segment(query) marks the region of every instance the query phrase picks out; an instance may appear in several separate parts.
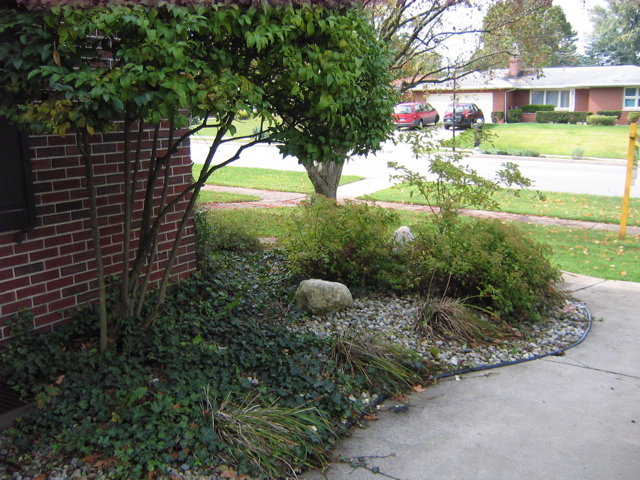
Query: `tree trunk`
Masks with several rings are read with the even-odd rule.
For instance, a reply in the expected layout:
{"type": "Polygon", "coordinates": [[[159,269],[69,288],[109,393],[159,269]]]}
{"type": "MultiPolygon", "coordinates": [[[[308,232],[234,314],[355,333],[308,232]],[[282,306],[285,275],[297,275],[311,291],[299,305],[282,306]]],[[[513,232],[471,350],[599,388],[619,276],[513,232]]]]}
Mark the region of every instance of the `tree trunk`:
{"type": "Polygon", "coordinates": [[[312,164],[303,164],[314,187],[315,193],[322,195],[333,200],[337,200],[337,192],[344,164],[344,162],[338,163],[334,161],[329,161],[325,162],[315,162],[312,164]]]}
{"type": "Polygon", "coordinates": [[[107,350],[109,333],[108,322],[106,287],[106,279],[101,246],[100,230],[97,209],[97,194],[94,173],[94,168],[90,150],[88,133],[85,131],[76,133],[76,143],[82,155],[85,164],[86,176],[86,189],[88,194],[92,236],[94,247],[94,252],[96,264],[96,272],[98,284],[98,302],[100,333],[100,352],[103,353],[107,350]]]}

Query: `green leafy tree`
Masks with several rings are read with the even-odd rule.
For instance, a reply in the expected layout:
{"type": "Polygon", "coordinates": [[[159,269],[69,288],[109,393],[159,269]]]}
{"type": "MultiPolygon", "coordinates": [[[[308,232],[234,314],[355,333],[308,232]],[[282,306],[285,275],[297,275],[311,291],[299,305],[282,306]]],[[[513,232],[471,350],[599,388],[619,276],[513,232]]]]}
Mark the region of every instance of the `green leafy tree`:
{"type": "Polygon", "coordinates": [[[34,132],[74,133],[85,164],[92,230],[97,268],[102,351],[129,318],[143,318],[144,326],[150,326],[162,311],[170,273],[200,188],[214,172],[237,159],[243,150],[261,142],[278,142],[283,153],[297,156],[302,164],[343,160],[346,153],[366,154],[379,148],[391,129],[389,112],[394,101],[384,52],[361,9],[292,2],[264,2],[258,7],[193,2],[180,6],[167,2],[151,7],[128,1],[94,7],[73,6],[17,7],[3,10],[0,20],[0,76],[3,91],[0,113],[34,132]],[[116,289],[119,293],[114,307],[107,310],[105,273],[100,249],[92,133],[112,131],[119,121],[124,132],[124,237],[122,269],[116,289]],[[170,180],[172,156],[188,137],[206,126],[218,128],[199,177],[183,191],[173,196],[166,190],[170,180]],[[179,201],[191,194],[191,201],[183,213],[154,307],[145,310],[149,279],[147,265],[152,265],[160,227],[179,201]],[[214,156],[223,143],[238,139],[232,122],[239,113],[261,119],[261,129],[227,159],[214,156]],[[144,207],[138,243],[131,228],[137,185],[146,178],[144,207]],[[153,153],[145,159],[137,128],[145,123],[156,126],[153,153]],[[170,124],[170,137],[161,141],[158,134],[161,121],[170,124]],[[160,205],[154,204],[154,191],[164,185],[160,205]],[[190,117],[203,119],[190,130],[186,130],[190,117]]]}
{"type": "Polygon", "coordinates": [[[481,64],[490,56],[492,64],[497,60],[506,66],[510,58],[519,58],[524,66],[530,68],[539,68],[551,66],[575,65],[578,61],[575,43],[577,38],[561,7],[548,5],[542,7],[537,0],[524,0],[517,2],[503,0],[492,4],[485,17],[482,38],[482,48],[475,54],[481,64]],[[529,11],[529,15],[521,16],[522,10],[529,11]]]}
{"type": "Polygon", "coordinates": [[[621,65],[625,64],[640,65],[640,5],[637,0],[608,0],[607,7],[597,6],[590,11],[594,29],[589,38],[589,42],[586,52],[587,61],[601,65],[621,65]]]}

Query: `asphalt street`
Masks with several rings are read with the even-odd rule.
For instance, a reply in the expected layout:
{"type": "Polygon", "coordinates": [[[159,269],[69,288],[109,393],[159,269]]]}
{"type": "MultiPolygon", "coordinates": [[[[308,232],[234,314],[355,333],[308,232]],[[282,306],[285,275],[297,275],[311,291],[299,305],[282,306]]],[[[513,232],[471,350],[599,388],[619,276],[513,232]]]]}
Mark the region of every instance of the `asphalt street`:
{"type": "MultiPolygon", "coordinates": [[[[512,162],[519,165],[522,173],[534,182],[533,188],[546,191],[581,193],[610,196],[623,196],[626,176],[626,160],[596,159],[573,160],[569,158],[547,158],[486,155],[475,152],[467,160],[468,164],[485,177],[492,178],[504,162],[512,162]]],[[[423,158],[415,159],[408,145],[399,143],[387,142],[381,151],[376,154],[365,157],[355,156],[349,159],[343,170],[343,175],[357,175],[368,179],[368,183],[377,185],[382,189],[394,183],[389,177],[397,172],[387,166],[388,162],[396,162],[427,177],[429,162],[423,158]]],[[[305,171],[295,157],[283,158],[276,145],[257,145],[245,150],[237,161],[230,165],[241,167],[251,167],[298,171],[305,171]]],[[[195,163],[203,163],[209,150],[208,142],[195,139],[191,143],[192,159],[195,163]]],[[[214,158],[217,163],[223,162],[234,155],[239,145],[230,143],[220,147],[214,158]]],[[[640,197],[640,183],[632,186],[631,197],[640,197]]],[[[441,136],[450,136],[451,132],[440,129],[435,132],[441,136]]]]}

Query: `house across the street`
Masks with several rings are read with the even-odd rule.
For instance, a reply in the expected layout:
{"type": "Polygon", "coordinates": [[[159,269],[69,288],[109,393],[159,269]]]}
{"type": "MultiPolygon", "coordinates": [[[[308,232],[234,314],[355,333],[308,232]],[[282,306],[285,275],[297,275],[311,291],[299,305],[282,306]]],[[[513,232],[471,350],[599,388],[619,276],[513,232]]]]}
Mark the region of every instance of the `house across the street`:
{"type": "Polygon", "coordinates": [[[600,66],[551,67],[536,72],[529,72],[521,69],[519,62],[514,60],[510,64],[509,69],[496,70],[490,73],[480,72],[468,75],[454,81],[436,85],[426,83],[412,89],[408,93],[412,100],[428,102],[440,112],[444,112],[447,106],[454,102],[465,102],[476,103],[485,113],[485,121],[491,122],[491,112],[502,112],[506,118],[508,110],[526,105],[554,105],[556,111],[582,112],[591,112],[595,115],[598,111],[613,110],[623,111],[618,124],[626,124],[629,112],[640,111],[640,65],[600,66]]]}

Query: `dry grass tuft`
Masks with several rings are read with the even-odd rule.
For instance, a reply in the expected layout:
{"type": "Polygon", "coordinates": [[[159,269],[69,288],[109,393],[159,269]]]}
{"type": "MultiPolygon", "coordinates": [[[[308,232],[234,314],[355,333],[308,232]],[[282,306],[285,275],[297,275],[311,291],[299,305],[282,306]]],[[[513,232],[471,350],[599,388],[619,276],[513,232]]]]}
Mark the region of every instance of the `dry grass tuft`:
{"type": "Polygon", "coordinates": [[[416,329],[421,332],[428,338],[436,339],[451,338],[464,342],[484,342],[493,343],[507,335],[507,330],[476,313],[477,307],[467,304],[463,299],[446,297],[429,297],[425,298],[418,313],[416,323],[416,329]]]}

